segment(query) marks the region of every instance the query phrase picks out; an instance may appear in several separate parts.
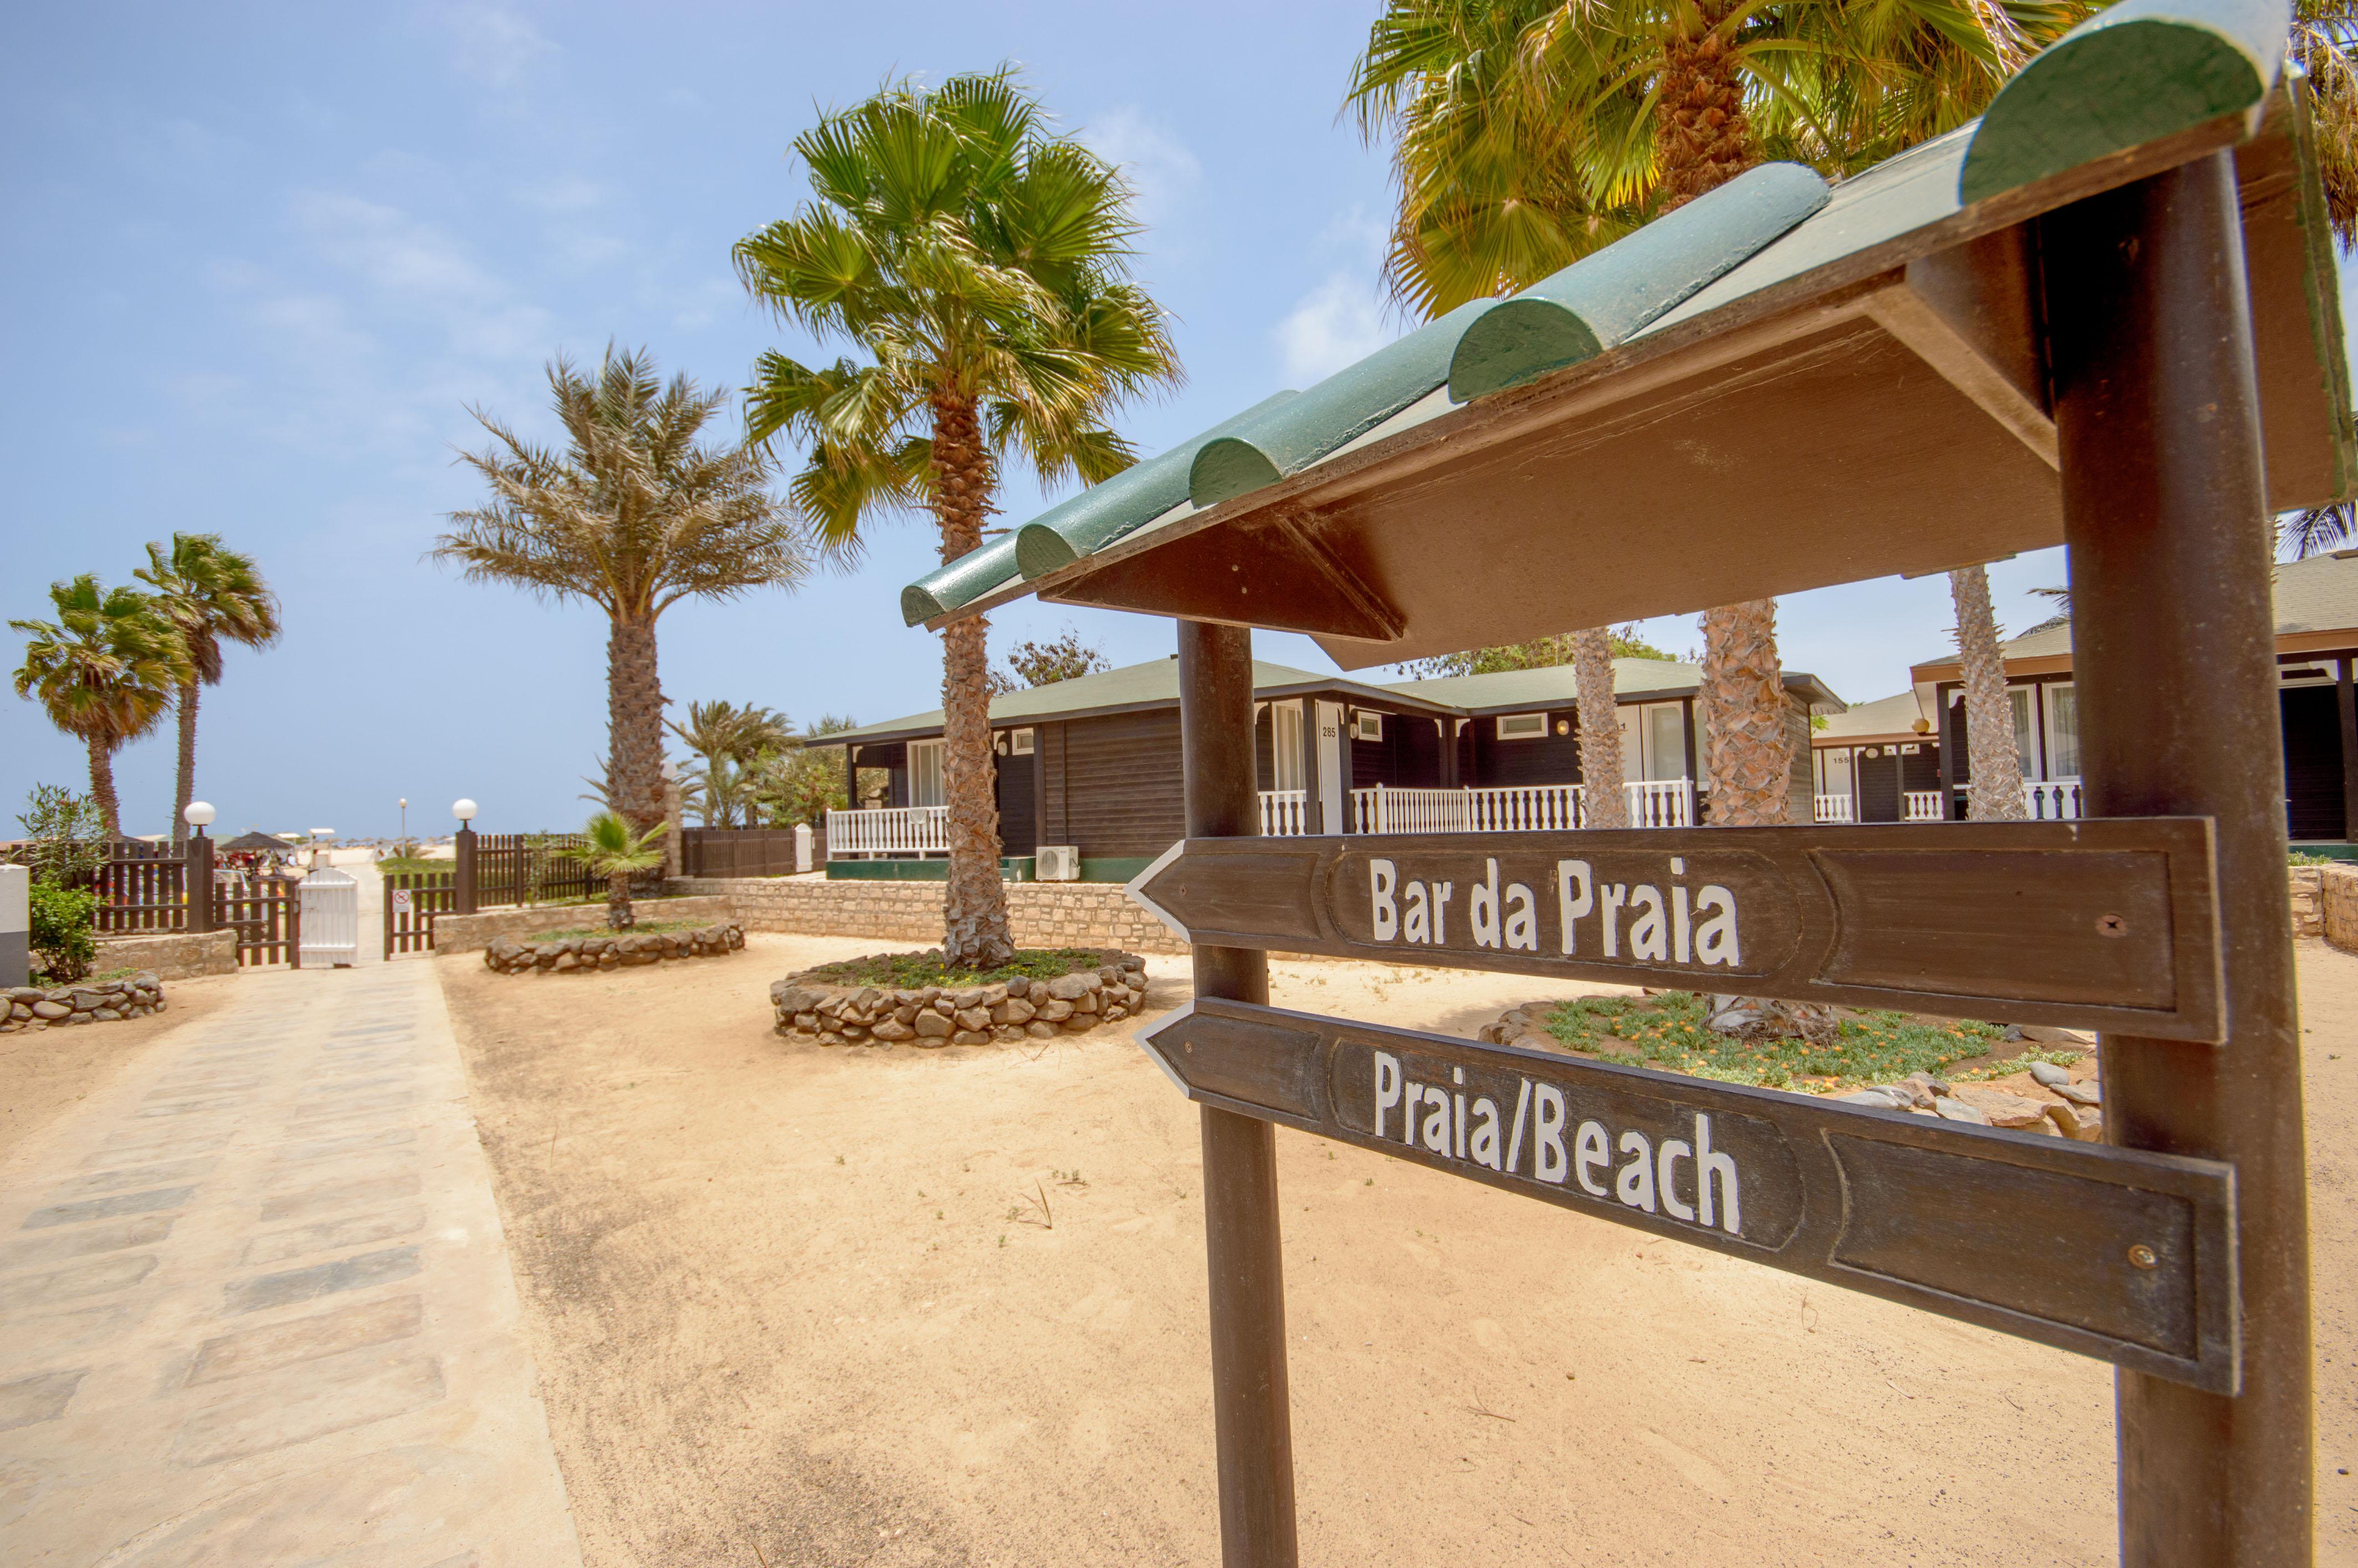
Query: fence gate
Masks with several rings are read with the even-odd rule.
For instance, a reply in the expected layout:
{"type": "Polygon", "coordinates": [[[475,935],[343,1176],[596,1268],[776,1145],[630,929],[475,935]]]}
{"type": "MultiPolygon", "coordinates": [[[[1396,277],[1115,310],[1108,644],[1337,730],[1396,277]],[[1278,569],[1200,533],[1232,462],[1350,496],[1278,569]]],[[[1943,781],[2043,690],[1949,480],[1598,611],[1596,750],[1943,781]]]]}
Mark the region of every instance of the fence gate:
{"type": "Polygon", "coordinates": [[[453,871],[387,873],[384,911],[384,955],[388,959],[397,954],[432,950],[434,916],[456,909],[455,877],[453,871]]]}
{"type": "Polygon", "coordinates": [[[250,892],[234,885],[216,889],[215,929],[234,929],[237,936],[237,959],[242,968],[285,962],[299,968],[300,906],[298,881],[268,877],[256,879],[250,892]]]}

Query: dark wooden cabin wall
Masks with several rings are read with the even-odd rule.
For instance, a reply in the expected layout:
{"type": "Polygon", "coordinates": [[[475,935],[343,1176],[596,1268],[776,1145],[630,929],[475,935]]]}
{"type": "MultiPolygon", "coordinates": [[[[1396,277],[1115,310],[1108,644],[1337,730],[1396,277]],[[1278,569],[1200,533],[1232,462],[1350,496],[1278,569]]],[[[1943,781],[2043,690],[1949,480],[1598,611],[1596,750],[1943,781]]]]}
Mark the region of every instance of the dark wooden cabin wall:
{"type": "Polygon", "coordinates": [[[2331,686],[2287,687],[2280,691],[2289,837],[2295,839],[2342,839],[2345,833],[2342,759],[2337,693],[2331,686]]]}
{"type": "Polygon", "coordinates": [[[1576,727],[1572,710],[1549,711],[1547,734],[1538,739],[1499,740],[1497,733],[1498,717],[1487,716],[1477,719],[1469,727],[1476,737],[1474,770],[1460,782],[1476,787],[1580,783],[1576,727]],[[1566,734],[1557,735],[1554,728],[1560,720],[1574,726],[1566,734]]]}
{"type": "Polygon", "coordinates": [[[1033,755],[995,756],[995,790],[1003,854],[1010,856],[1028,856],[1035,852],[1037,823],[1035,813],[1037,758],[1033,755]]]}
{"type": "MultiPolygon", "coordinates": [[[[1901,760],[1887,751],[1873,758],[1860,754],[1855,760],[1858,797],[1854,804],[1860,822],[1892,823],[1901,820],[1901,760]]],[[[1937,756],[1934,760],[1934,788],[1937,784],[1937,756]]]]}
{"type": "Polygon", "coordinates": [[[1179,713],[1174,708],[1068,721],[1065,728],[1066,838],[1089,857],[1158,855],[1185,833],[1179,713]]]}
{"type": "MultiPolygon", "coordinates": [[[[1255,744],[1258,787],[1263,791],[1276,788],[1274,763],[1274,717],[1273,705],[1264,705],[1256,716],[1255,744]]],[[[1174,766],[1178,765],[1179,753],[1174,752],[1174,766]]]]}
{"type": "Polygon", "coordinates": [[[1058,722],[1037,725],[1035,744],[1040,748],[1042,772],[1041,827],[1038,843],[1066,845],[1073,843],[1066,810],[1066,791],[1065,723],[1058,722]]]}
{"type": "Polygon", "coordinates": [[[1392,774],[1382,781],[1388,785],[1414,788],[1440,787],[1442,780],[1442,740],[1434,720],[1422,717],[1392,716],[1386,719],[1386,736],[1390,741],[1397,732],[1398,743],[1388,760],[1392,774]]]}

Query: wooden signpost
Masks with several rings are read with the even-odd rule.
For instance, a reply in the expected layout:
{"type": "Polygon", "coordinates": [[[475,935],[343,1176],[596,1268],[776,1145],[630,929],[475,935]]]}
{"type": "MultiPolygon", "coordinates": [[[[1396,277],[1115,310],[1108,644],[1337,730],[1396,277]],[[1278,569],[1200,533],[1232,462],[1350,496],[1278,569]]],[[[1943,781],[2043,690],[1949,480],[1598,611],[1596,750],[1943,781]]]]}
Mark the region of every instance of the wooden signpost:
{"type": "Polygon", "coordinates": [[[1188,840],[1176,845],[1130,882],[1129,892],[1190,943],[1705,989],[2215,1042],[2222,1038],[2219,933],[2210,823],[2198,818],[2077,822],[1188,840]]]}
{"type": "Polygon", "coordinates": [[[1194,1101],[1350,1143],[1663,1236],[2224,1394],[2237,1380],[2233,1170],[2221,1163],[1943,1122],[1797,1095],[1214,999],[1197,999],[1140,1036],[1174,1081],[1194,1101]]]}

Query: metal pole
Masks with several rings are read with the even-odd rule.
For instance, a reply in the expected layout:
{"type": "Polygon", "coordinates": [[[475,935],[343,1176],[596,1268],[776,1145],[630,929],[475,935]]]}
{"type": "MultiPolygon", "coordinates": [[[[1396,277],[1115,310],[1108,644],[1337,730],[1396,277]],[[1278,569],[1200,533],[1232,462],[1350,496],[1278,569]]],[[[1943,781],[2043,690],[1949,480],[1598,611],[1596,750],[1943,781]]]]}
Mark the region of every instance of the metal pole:
{"type": "MultiPolygon", "coordinates": [[[[1272,1125],[1206,1106],[1201,1112],[1211,1340],[1223,1557],[1225,1568],[1293,1568],[1298,1562],[1285,1341],[1281,1238],[1272,1125]]],[[[1192,838],[1254,836],[1258,829],[1250,632],[1182,621],[1178,633],[1186,833],[1192,838]]],[[[1195,994],[1264,1003],[1268,1000],[1268,961],[1260,952],[1196,946],[1193,954],[1195,994]]]]}
{"type": "Polygon", "coordinates": [[[477,837],[470,826],[463,821],[454,836],[453,913],[463,914],[478,914],[478,860],[477,837]]]}
{"type": "Polygon", "coordinates": [[[2235,1169],[2241,1299],[2241,1394],[2231,1399],[2128,1371],[2115,1376],[2123,1563],[2309,1564],[2312,1556],[2310,1335],[2300,1062],[2289,922],[2283,753],[2274,653],[2270,527],[2265,508],[2248,301],[2232,157],[2223,152],[2063,210],[2043,221],[2042,238],[2089,815],[2202,814],[2215,819],[2229,1039],[2218,1047],[2107,1035],[2103,1044],[2104,1119],[2111,1142],[2232,1161],[2235,1169]]]}

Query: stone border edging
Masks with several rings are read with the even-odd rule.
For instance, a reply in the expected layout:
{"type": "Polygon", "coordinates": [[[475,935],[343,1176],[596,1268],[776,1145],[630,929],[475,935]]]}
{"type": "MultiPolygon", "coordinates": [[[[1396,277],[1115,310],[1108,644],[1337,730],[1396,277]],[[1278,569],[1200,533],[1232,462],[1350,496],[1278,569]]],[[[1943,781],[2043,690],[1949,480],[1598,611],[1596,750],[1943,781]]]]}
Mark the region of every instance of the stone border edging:
{"type": "Polygon", "coordinates": [[[624,967],[639,967],[695,957],[725,956],[744,947],[743,932],[732,923],[682,931],[641,933],[626,931],[611,935],[572,938],[550,942],[523,943],[503,935],[496,937],[483,949],[485,967],[500,974],[611,971],[624,967]]]}
{"type": "Polygon", "coordinates": [[[0,1033],[42,1031],[51,1027],[128,1020],[166,1010],[161,981],[154,972],[144,970],[129,977],[50,988],[21,987],[5,990],[5,1017],[0,1020],[0,1033]]]}
{"type": "Polygon", "coordinates": [[[1142,957],[1111,950],[1101,966],[1045,980],[1017,979],[968,988],[883,989],[806,982],[809,970],[773,982],[770,990],[777,1034],[817,1039],[821,1045],[907,1044],[925,1048],[978,1044],[1086,1033],[1103,1022],[1120,1022],[1141,1008],[1149,987],[1142,957]]]}

